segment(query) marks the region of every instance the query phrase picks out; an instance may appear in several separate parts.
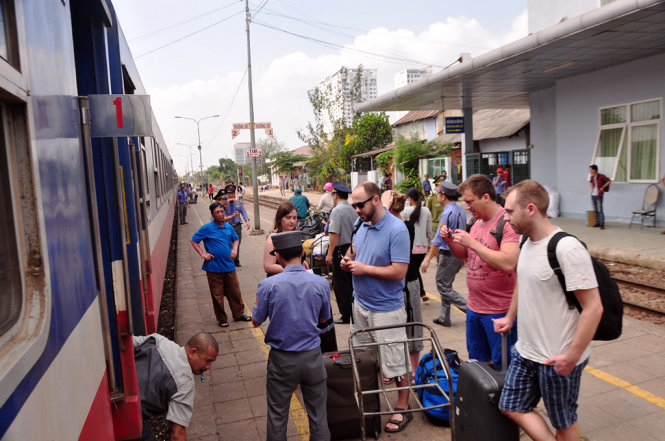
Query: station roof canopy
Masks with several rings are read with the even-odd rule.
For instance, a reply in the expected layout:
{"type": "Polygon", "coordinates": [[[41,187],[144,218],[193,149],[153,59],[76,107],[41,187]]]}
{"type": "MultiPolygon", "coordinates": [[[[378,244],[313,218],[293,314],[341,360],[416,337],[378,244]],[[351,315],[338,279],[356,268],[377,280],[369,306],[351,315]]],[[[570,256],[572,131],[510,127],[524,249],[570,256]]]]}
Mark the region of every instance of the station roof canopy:
{"type": "Polygon", "coordinates": [[[529,108],[529,93],[552,87],[559,80],[659,54],[665,52],[665,0],[618,0],[534,33],[524,38],[481,55],[430,75],[416,82],[357,105],[356,110],[361,112],[376,111],[460,109],[470,107],[476,109],[529,108]]]}

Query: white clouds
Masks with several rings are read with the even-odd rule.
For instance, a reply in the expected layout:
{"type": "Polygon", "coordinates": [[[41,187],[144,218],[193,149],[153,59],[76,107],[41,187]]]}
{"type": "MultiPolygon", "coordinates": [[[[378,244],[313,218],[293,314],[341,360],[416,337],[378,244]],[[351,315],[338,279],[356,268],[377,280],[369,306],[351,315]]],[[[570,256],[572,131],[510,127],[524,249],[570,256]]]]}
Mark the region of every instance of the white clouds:
{"type": "MultiPolygon", "coordinates": [[[[375,28],[355,38],[348,48],[375,54],[384,54],[392,58],[386,59],[351,50],[333,50],[322,56],[311,56],[299,50],[272,59],[264,70],[254,72],[254,85],[255,121],[272,121],[276,137],[290,148],[301,146],[295,132],[312,119],[311,108],[307,99],[307,91],[315,87],[322,79],[338,70],[343,65],[354,67],[362,63],[365,68],[377,68],[379,95],[394,89],[394,73],[409,67],[421,67],[430,63],[435,71],[454,62],[462,52],[470,52],[474,56],[527,35],[526,11],[513,20],[510,29],[502,35],[494,35],[473,18],[451,17],[431,24],[423,30],[375,28]]],[[[160,89],[149,89],[156,115],[179,172],[184,172],[187,159],[179,155],[188,150],[177,146],[177,142],[196,143],[195,123],[173,119],[174,114],[197,119],[217,113],[223,114],[223,119],[207,121],[201,124],[204,167],[215,164],[220,156],[232,157],[232,146],[234,142],[249,140],[249,133],[242,133],[236,140],[231,140],[231,123],[249,121],[247,85],[245,79],[233,105],[230,103],[244,73],[236,70],[232,72],[208,72],[202,65],[199,69],[191,68],[191,77],[198,79],[160,89]]],[[[257,138],[263,136],[263,132],[257,132],[257,138]]]]}

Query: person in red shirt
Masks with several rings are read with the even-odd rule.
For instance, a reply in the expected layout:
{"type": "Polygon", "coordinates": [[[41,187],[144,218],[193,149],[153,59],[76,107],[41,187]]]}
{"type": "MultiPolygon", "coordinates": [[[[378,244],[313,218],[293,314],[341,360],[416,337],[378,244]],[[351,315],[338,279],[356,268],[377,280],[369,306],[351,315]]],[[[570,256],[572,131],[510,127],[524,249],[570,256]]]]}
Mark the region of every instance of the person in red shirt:
{"type": "Polygon", "coordinates": [[[590,177],[589,181],[592,193],[591,194],[592,202],[596,217],[596,225],[593,226],[601,229],[605,229],[603,206],[603,195],[612,181],[605,175],[598,173],[598,168],[596,164],[589,166],[590,177]]]}
{"type": "MultiPolygon", "coordinates": [[[[445,240],[454,256],[461,260],[467,260],[467,285],[468,289],[466,330],[468,357],[480,361],[491,361],[499,366],[501,359],[501,336],[493,331],[493,320],[504,317],[509,309],[516,281],[515,271],[519,254],[519,236],[504,218],[507,211],[497,203],[495,190],[488,176],[477,174],[471,176],[459,186],[458,190],[461,194],[466,208],[475,219],[468,222],[472,225],[468,233],[465,229],[457,229],[453,231],[445,225],[440,226],[440,236],[445,240]],[[501,238],[497,239],[497,231],[500,227],[503,223],[501,238]]],[[[512,332],[508,339],[509,348],[517,339],[517,332],[512,332]]]]}

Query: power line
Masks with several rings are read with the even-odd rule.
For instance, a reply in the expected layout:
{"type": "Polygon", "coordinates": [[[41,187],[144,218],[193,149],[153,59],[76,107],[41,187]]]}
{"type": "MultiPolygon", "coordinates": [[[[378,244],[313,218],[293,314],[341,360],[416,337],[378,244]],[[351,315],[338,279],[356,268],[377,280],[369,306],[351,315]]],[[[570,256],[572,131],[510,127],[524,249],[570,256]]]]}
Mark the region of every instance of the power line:
{"type": "Polygon", "coordinates": [[[152,53],[169,46],[206,30],[213,27],[234,17],[243,13],[245,11],[240,11],[236,13],[224,18],[224,19],[218,21],[191,33],[149,51],[139,55],[134,58],[137,59],[152,53]]]}
{"type": "Polygon", "coordinates": [[[232,108],[240,90],[246,77],[248,72],[246,67],[245,70],[231,101],[225,113],[223,113],[223,117],[221,121],[216,130],[211,138],[212,141],[217,137],[225,122],[232,108]]]}
{"type": "Polygon", "coordinates": [[[174,28],[183,24],[191,22],[203,17],[206,17],[215,12],[225,9],[239,2],[236,0],[221,7],[217,8],[200,15],[178,22],[168,25],[164,27],[133,38],[128,41],[136,41],[166,30],[170,30],[174,28]]]}
{"type": "Polygon", "coordinates": [[[365,50],[353,48],[346,46],[317,39],[283,29],[258,21],[254,21],[255,24],[294,36],[320,44],[328,47],[332,47],[357,52],[377,58],[380,58],[401,63],[408,62],[423,65],[441,67],[442,66],[429,62],[425,62],[414,60],[399,56],[384,55],[370,52],[365,50]]]}

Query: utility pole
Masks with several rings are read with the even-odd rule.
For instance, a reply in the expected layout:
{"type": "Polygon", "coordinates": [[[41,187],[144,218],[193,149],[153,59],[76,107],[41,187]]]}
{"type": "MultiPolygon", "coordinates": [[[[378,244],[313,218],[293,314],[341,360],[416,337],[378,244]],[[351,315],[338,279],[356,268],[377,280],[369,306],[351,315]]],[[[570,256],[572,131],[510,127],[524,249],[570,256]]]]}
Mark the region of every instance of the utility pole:
{"type": "MultiPolygon", "coordinates": [[[[256,150],[254,121],[253,100],[252,78],[251,63],[250,36],[250,23],[251,19],[249,9],[248,0],[245,0],[246,6],[246,23],[247,45],[248,71],[249,110],[250,114],[250,147],[252,150],[256,150]]],[[[250,234],[253,235],[260,235],[264,233],[260,226],[259,199],[256,157],[251,155],[252,184],[254,201],[253,219],[254,217],[254,228],[250,234]]]]}

